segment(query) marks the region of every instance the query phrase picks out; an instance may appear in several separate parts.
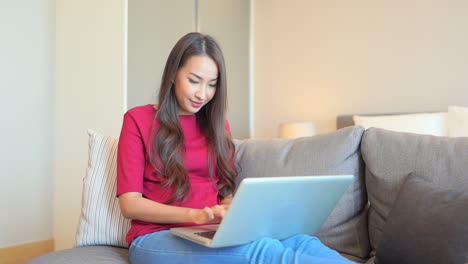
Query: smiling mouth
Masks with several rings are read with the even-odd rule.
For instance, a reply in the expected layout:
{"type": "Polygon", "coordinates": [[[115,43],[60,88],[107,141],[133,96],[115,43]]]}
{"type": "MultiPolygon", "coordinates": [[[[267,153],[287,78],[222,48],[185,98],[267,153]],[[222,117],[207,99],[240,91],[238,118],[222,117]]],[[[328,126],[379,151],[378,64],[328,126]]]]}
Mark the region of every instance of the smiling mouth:
{"type": "Polygon", "coordinates": [[[202,106],[203,104],[204,103],[200,103],[192,101],[191,100],[192,106],[197,107],[197,108],[202,106]]]}

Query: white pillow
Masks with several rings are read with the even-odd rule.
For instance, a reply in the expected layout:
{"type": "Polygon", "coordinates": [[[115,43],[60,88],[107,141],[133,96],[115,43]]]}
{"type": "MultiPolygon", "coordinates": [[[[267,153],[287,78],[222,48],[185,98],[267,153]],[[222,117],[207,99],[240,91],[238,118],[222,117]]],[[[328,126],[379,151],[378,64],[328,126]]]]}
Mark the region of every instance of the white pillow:
{"type": "Polygon", "coordinates": [[[448,128],[448,132],[450,137],[468,137],[468,107],[453,106],[449,106],[448,109],[448,121],[449,119],[448,128]]]}
{"type": "Polygon", "coordinates": [[[125,237],[130,227],[130,220],[124,218],[121,213],[118,201],[116,197],[116,166],[118,139],[102,135],[88,128],[89,142],[89,150],[88,165],[86,175],[83,180],[82,210],[76,235],[76,242],[75,246],[104,245],[123,247],[128,247],[125,237]]]}
{"type": "Polygon", "coordinates": [[[366,130],[370,127],[376,127],[394,131],[403,132],[432,135],[437,136],[447,136],[448,134],[447,113],[443,112],[437,113],[427,113],[409,114],[393,115],[371,116],[361,116],[357,115],[353,116],[355,125],[364,127],[366,130]]]}

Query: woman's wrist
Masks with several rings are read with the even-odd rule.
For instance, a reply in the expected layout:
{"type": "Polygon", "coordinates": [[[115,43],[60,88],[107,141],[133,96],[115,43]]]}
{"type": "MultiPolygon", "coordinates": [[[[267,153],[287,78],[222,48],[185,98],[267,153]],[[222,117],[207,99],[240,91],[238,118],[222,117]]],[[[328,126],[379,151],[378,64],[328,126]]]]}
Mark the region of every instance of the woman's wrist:
{"type": "Polygon", "coordinates": [[[207,218],[206,214],[203,209],[200,209],[190,208],[187,213],[187,222],[191,222],[193,223],[200,224],[205,223],[207,218]]]}
{"type": "Polygon", "coordinates": [[[196,211],[197,209],[192,208],[188,208],[186,216],[186,222],[194,222],[194,220],[196,215],[196,211]]]}

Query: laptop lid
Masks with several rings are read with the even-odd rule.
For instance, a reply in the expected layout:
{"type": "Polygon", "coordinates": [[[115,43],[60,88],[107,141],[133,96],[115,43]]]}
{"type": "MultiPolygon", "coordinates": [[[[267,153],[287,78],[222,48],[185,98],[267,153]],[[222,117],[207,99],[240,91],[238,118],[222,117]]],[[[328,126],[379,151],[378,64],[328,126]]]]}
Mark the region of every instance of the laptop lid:
{"type": "Polygon", "coordinates": [[[269,237],[277,239],[284,239],[297,234],[308,234],[312,235],[319,231],[325,221],[354,178],[352,175],[330,175],[326,176],[267,177],[247,178],[242,181],[235,195],[230,208],[218,229],[209,247],[221,247],[245,244],[263,237],[269,237]]]}

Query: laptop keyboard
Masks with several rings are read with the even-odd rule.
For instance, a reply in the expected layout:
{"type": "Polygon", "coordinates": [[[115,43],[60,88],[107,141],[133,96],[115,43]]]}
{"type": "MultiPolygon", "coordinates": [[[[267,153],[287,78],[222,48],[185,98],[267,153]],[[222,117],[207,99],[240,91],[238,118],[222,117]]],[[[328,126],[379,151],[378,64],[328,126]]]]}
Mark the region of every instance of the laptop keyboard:
{"type": "Polygon", "coordinates": [[[206,238],[211,239],[213,238],[216,232],[217,231],[204,231],[202,232],[197,232],[193,234],[195,234],[206,238]]]}

